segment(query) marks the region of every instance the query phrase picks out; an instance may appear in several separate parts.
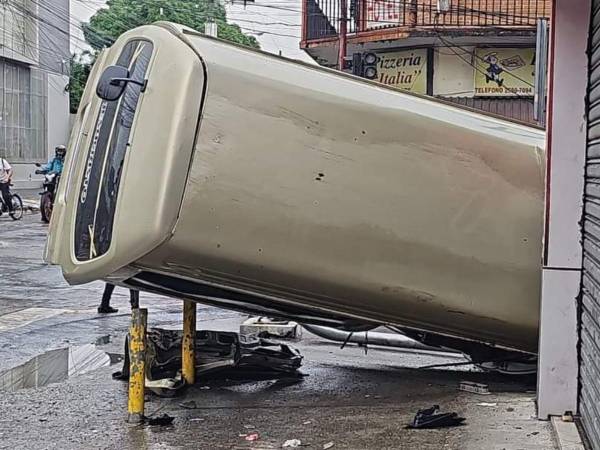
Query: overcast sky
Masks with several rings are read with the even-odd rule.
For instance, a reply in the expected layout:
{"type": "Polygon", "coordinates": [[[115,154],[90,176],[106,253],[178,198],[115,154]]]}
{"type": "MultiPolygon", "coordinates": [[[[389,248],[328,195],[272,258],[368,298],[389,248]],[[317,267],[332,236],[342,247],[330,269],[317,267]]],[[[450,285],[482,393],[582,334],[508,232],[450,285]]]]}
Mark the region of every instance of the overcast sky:
{"type": "MultiPolygon", "coordinates": [[[[281,51],[282,55],[305,61],[312,62],[311,58],[303,51],[299,49],[301,16],[301,5],[300,0],[258,0],[254,2],[248,1],[246,8],[241,1],[236,0],[237,3],[225,2],[229,22],[236,23],[241,27],[244,33],[255,36],[259,42],[263,50],[277,54],[281,51]]],[[[104,0],[71,0],[71,15],[72,51],[80,52],[86,48],[81,30],[77,25],[82,22],[87,22],[94,12],[104,4],[104,0]]]]}

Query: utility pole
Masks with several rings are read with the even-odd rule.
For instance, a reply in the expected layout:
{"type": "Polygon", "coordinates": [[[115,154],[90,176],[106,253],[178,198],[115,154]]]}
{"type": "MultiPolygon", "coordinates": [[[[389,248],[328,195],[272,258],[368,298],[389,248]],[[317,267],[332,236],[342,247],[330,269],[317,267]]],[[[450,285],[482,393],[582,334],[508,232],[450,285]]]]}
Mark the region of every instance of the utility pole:
{"type": "Polygon", "coordinates": [[[343,71],[347,48],[347,0],[340,0],[339,39],[338,69],[343,71]]]}
{"type": "Polygon", "coordinates": [[[535,60],[534,106],[534,118],[540,126],[545,126],[546,118],[546,102],[548,53],[549,29],[547,19],[537,19],[536,47],[535,60]]]}
{"type": "Polygon", "coordinates": [[[217,24],[214,20],[214,4],[215,0],[208,0],[208,9],[207,13],[208,17],[205,23],[205,34],[212,37],[218,37],[218,28],[217,24]]]}
{"type": "Polygon", "coordinates": [[[218,37],[218,27],[217,23],[216,23],[211,20],[212,21],[206,22],[205,23],[205,34],[212,37],[218,37]]]}

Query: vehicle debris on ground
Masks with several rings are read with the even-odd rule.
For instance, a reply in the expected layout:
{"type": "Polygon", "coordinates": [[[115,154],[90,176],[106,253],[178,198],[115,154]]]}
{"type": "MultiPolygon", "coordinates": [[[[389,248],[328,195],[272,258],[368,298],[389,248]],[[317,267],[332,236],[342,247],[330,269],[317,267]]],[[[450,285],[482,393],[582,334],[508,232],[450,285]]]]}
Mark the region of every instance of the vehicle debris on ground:
{"type": "Polygon", "coordinates": [[[458,416],[457,412],[439,413],[440,409],[440,405],[433,405],[432,407],[418,411],[411,424],[408,425],[407,428],[418,429],[426,429],[450,427],[463,425],[466,419],[458,416]]]}
{"type": "Polygon", "coordinates": [[[258,432],[254,432],[246,435],[243,435],[245,440],[248,441],[256,441],[260,439],[260,436],[258,432]]]}
{"type": "Polygon", "coordinates": [[[461,381],[459,385],[459,390],[472,393],[483,395],[489,395],[490,393],[489,388],[487,384],[478,383],[467,381],[461,381]]]}
{"type": "Polygon", "coordinates": [[[265,317],[250,317],[240,325],[240,334],[247,336],[254,336],[262,338],[268,338],[292,340],[300,340],[302,336],[302,328],[297,322],[265,317]]]}
{"type": "Polygon", "coordinates": [[[146,417],[145,420],[146,423],[151,426],[167,426],[172,424],[174,420],[174,417],[170,416],[166,413],[162,415],[155,417],[146,417]]]}
{"type": "MultiPolygon", "coordinates": [[[[199,330],[196,334],[196,374],[201,375],[203,380],[217,376],[222,379],[254,379],[259,380],[288,378],[301,379],[302,375],[298,370],[302,364],[303,357],[298,350],[291,346],[254,337],[243,336],[234,332],[199,330]]],[[[147,331],[146,368],[146,388],[160,396],[170,397],[186,385],[181,375],[183,331],[177,330],[154,328],[147,331]]],[[[129,357],[128,352],[129,334],[125,340],[125,356],[122,370],[113,374],[113,378],[126,381],[129,377],[129,357]]],[[[193,409],[191,402],[179,405],[184,408],[193,409]]],[[[203,386],[199,389],[210,389],[210,386],[203,386]]]]}

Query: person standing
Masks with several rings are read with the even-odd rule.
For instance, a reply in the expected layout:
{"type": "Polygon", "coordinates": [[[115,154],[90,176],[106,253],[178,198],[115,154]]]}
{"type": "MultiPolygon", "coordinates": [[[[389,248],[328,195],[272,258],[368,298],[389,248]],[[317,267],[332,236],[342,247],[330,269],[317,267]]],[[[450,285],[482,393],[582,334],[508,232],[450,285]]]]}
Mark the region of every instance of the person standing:
{"type": "MultiPolygon", "coordinates": [[[[115,313],[119,310],[110,306],[110,301],[116,285],[110,283],[106,283],[101,302],[100,306],[98,308],[98,313],[102,314],[106,314],[115,313]]],[[[139,291],[130,288],[130,302],[132,309],[139,308],[139,291]]]]}
{"type": "MultiPolygon", "coordinates": [[[[11,166],[6,159],[0,157],[0,192],[2,196],[3,200],[5,204],[8,209],[9,213],[13,211],[13,207],[12,202],[10,191],[10,185],[12,180],[13,170],[11,166]]],[[[0,216],[2,213],[1,208],[0,210],[0,216]]]]}
{"type": "Polygon", "coordinates": [[[119,310],[110,306],[110,301],[115,288],[115,285],[108,283],[106,283],[101,302],[100,306],[98,308],[98,313],[103,314],[117,313],[119,310]]]}

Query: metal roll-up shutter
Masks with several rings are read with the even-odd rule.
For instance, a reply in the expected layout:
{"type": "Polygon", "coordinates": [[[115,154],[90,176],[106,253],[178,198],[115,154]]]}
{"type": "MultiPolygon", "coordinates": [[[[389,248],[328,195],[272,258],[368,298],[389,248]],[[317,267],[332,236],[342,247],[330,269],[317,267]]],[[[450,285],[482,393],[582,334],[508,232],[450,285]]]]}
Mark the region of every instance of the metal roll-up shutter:
{"type": "Polygon", "coordinates": [[[583,268],[580,307],[580,380],[579,411],[585,431],[593,448],[600,449],[600,0],[593,0],[590,36],[588,102],[588,142],[587,147],[583,226],[583,268]]]}

